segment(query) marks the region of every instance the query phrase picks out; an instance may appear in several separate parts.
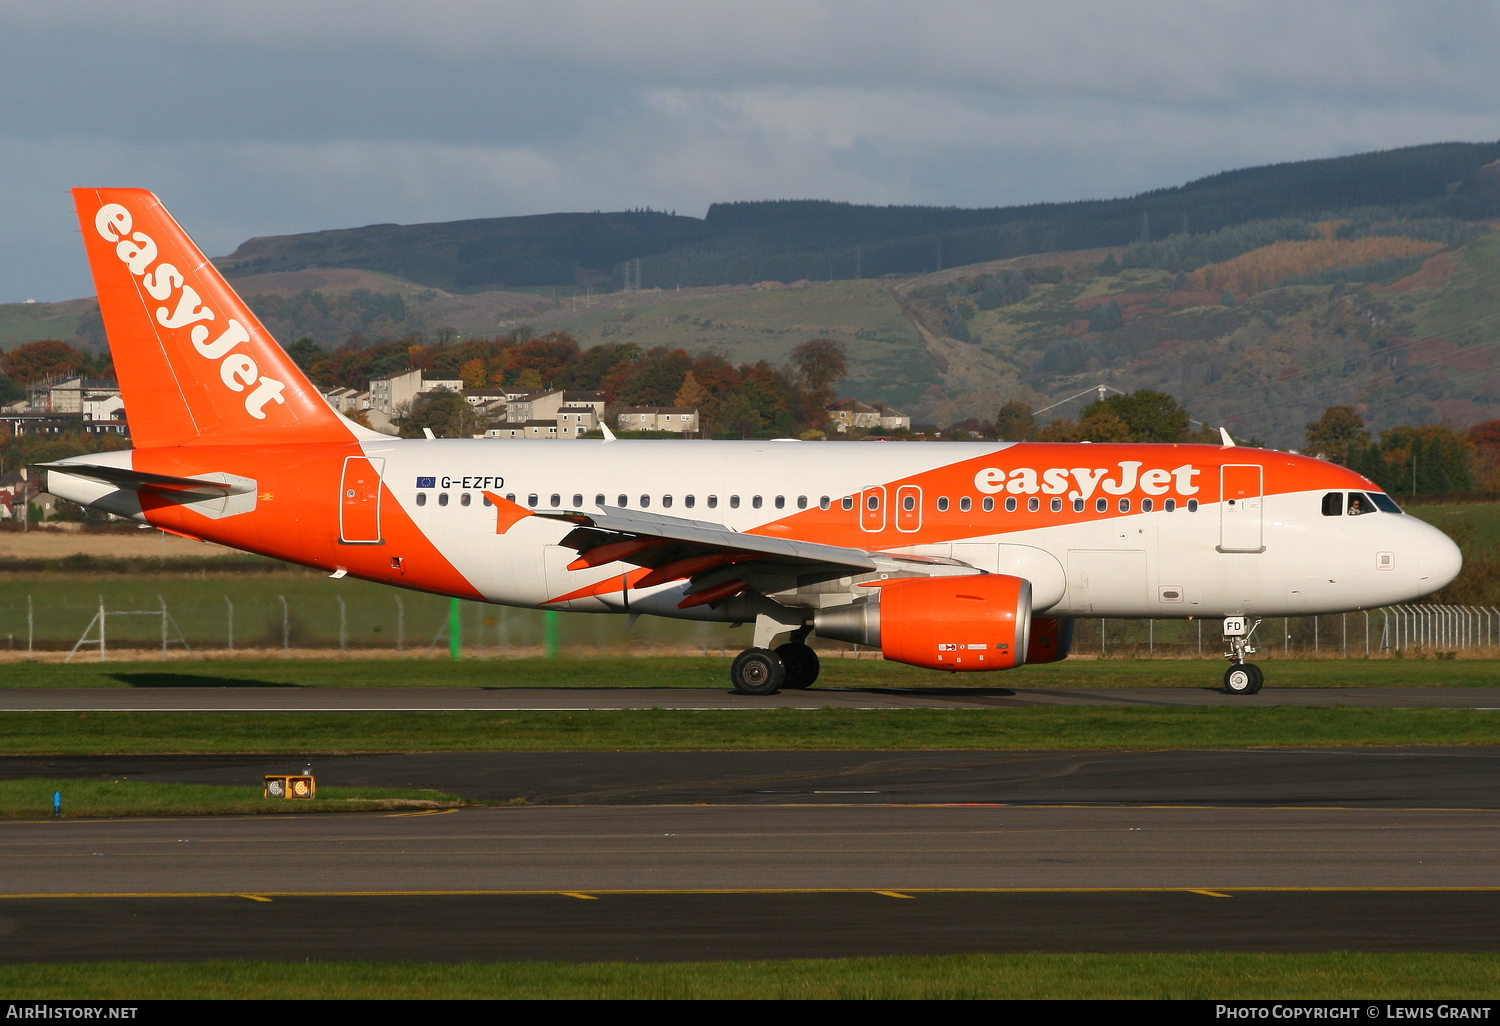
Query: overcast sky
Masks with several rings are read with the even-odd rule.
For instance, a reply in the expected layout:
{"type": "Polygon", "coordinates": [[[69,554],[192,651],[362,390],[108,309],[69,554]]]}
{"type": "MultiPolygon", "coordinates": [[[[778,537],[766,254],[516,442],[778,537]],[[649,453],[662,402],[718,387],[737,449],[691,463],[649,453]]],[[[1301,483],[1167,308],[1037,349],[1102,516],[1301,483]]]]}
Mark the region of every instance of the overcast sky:
{"type": "Polygon", "coordinates": [[[903,2],[805,0],[542,2],[483,0],[131,0],[0,0],[0,165],[9,243],[0,248],[0,301],[65,299],[92,293],[67,190],[76,184],[150,187],[211,255],[226,254],[247,237],[369,224],[646,206],[700,216],[714,200],[811,197],[867,202],[979,206],[1126,195],[1235,167],[1439,141],[1500,139],[1495,62],[1500,26],[1496,3],[1326,2],[903,2]]]}

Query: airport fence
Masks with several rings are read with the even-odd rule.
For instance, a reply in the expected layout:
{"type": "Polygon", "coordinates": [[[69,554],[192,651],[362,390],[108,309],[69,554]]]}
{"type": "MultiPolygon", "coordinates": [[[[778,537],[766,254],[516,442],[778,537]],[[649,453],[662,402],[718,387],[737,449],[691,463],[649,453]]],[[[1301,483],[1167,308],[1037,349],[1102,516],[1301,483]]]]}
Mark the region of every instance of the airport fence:
{"type": "MultiPolygon", "coordinates": [[[[630,625],[624,616],[524,610],[403,591],[353,580],[331,581],[317,574],[205,575],[64,578],[0,581],[0,659],[97,660],[212,658],[452,658],[527,658],[548,655],[733,655],[750,644],[751,627],[645,617],[630,625]]],[[[1348,614],[1266,618],[1256,632],[1257,658],[1373,658],[1399,656],[1500,656],[1500,608],[1434,605],[1405,605],[1348,614]]],[[[1077,620],[1073,652],[1080,658],[1218,658],[1223,650],[1218,621],[1091,619],[1077,620]]],[[[814,639],[826,657],[879,659],[879,653],[862,647],[814,639]]]]}

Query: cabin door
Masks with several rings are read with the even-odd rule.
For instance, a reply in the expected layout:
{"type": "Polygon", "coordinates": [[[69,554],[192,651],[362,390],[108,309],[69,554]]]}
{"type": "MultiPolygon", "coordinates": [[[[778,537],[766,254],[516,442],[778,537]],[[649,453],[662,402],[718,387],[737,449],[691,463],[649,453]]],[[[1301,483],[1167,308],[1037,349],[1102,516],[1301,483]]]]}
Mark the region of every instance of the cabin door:
{"type": "Polygon", "coordinates": [[[345,458],[341,480],[340,505],[340,542],[347,544],[378,544],[382,542],[380,524],[381,477],[385,460],[351,456],[345,458]]]}
{"type": "Polygon", "coordinates": [[[1225,465],[1220,468],[1220,540],[1217,551],[1224,552],[1259,553],[1264,551],[1263,526],[1262,467],[1257,465],[1225,465]]]}

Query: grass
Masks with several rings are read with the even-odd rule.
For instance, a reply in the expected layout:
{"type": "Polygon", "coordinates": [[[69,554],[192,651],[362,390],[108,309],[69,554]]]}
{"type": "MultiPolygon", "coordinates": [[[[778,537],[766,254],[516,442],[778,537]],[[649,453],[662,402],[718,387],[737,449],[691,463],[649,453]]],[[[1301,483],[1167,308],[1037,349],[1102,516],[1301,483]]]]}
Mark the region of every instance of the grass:
{"type": "MultiPolygon", "coordinates": [[[[0,688],[251,687],[727,688],[730,659],[717,657],[604,657],[500,660],[395,659],[319,660],[175,660],[169,663],[0,663],[0,688]]],[[[836,688],[896,687],[901,688],[1022,688],[1219,687],[1226,662],[1215,659],[1075,659],[1002,674],[945,674],[886,661],[825,658],[818,686],[836,688]]],[[[1269,687],[1277,688],[1495,686],[1500,680],[1500,661],[1413,659],[1265,659],[1269,687]]]]}
{"type": "Polygon", "coordinates": [[[26,778],[0,781],[0,818],[51,817],[54,791],[63,793],[63,818],[125,816],[330,812],[410,808],[449,807],[468,803],[460,797],[429,790],[331,787],[319,788],[316,800],[266,799],[260,788],[119,780],[115,781],[26,778]]]}
{"type": "Polygon", "coordinates": [[[0,714],[0,731],[8,754],[325,753],[471,751],[962,750],[1086,750],[1494,744],[1500,743],[1500,713],[1458,709],[1134,707],[1046,707],[1001,709],[803,710],[602,710],[575,712],[295,712],[273,713],[114,712],[95,713],[23,712],[0,714]]]}
{"type": "Polygon", "coordinates": [[[1339,952],[1310,954],[1027,954],[630,964],[531,962],[442,964],[355,962],[296,963],[229,961],[182,963],[107,962],[0,966],[0,990],[11,1000],[289,999],[581,999],[957,999],[961,998],[1140,999],[1404,999],[1485,1000],[1500,994],[1500,955],[1490,954],[1386,954],[1339,952]]]}

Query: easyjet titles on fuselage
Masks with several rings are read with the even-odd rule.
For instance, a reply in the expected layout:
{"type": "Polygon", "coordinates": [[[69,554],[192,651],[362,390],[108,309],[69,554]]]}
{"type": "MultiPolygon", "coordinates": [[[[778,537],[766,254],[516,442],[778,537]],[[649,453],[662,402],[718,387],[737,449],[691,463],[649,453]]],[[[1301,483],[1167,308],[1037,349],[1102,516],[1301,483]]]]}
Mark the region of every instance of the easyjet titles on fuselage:
{"type": "Polygon", "coordinates": [[[208,360],[220,360],[219,373],[224,386],[237,393],[254,386],[244,400],[244,409],[255,419],[265,419],[264,407],[270,401],[284,405],[284,382],[261,375],[254,359],[243,353],[231,353],[234,348],[250,340],[249,331],[237,320],[229,318],[225,330],[215,339],[209,342],[211,331],[203,322],[216,320],[215,311],[204,305],[196,289],[186,283],[182,272],[172,264],[164,261],[151,268],[158,255],[157,242],[143,232],[132,232],[133,216],[127,208],[117,202],[100,206],[94,218],[94,227],[106,241],[116,243],[116,254],[154,300],[167,302],[174,290],[181,290],[174,309],[163,306],[155,309],[155,320],[165,328],[176,329],[191,326],[190,338],[197,353],[208,360]]]}
{"type": "Polygon", "coordinates": [[[1066,495],[1071,500],[1088,500],[1098,488],[1111,495],[1128,495],[1138,489],[1148,495],[1157,496],[1173,491],[1182,496],[1196,495],[1200,490],[1192,479],[1203,472],[1189,463],[1170,470],[1158,468],[1141,471],[1142,462],[1126,460],[1104,468],[1049,468],[1042,471],[1027,467],[1006,470],[994,467],[981,468],[974,476],[974,486],[982,493],[992,493],[1066,495]],[[1070,477],[1076,486],[1070,491],[1070,477]]]}

